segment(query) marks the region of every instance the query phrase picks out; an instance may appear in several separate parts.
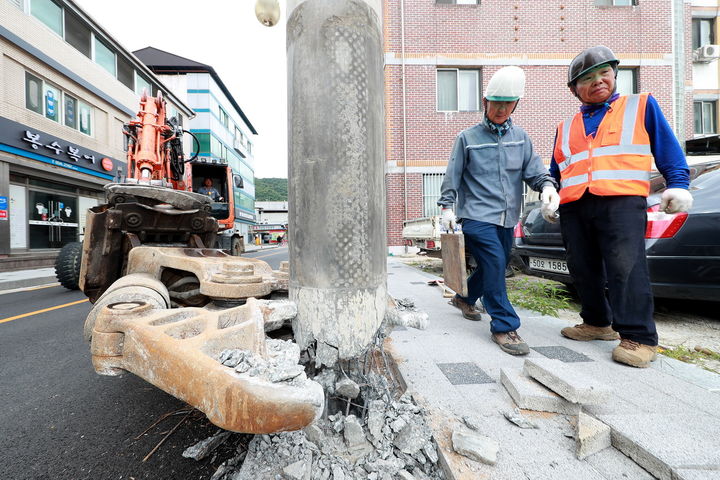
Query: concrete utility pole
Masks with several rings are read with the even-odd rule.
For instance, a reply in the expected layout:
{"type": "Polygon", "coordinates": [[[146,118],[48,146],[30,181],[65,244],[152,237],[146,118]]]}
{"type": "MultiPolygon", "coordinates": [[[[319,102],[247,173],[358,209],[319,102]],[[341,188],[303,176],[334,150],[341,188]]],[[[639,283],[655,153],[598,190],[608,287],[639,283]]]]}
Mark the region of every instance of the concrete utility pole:
{"type": "Polygon", "coordinates": [[[376,334],[386,309],[386,261],[385,220],[382,19],[381,0],[288,0],[287,43],[288,69],[289,197],[290,298],[298,304],[298,315],[293,325],[297,342],[302,349],[317,339],[316,363],[332,366],[337,359],[353,358],[363,353],[376,334]]]}

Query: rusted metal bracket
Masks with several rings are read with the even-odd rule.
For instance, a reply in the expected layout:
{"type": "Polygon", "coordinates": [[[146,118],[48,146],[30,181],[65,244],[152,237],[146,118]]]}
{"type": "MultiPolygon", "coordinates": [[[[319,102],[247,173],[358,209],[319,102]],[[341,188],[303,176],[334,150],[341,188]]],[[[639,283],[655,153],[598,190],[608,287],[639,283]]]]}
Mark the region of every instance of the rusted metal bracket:
{"type": "Polygon", "coordinates": [[[241,373],[218,362],[221,352],[227,349],[242,349],[267,358],[263,313],[257,300],[250,298],[245,305],[217,311],[195,308],[158,310],[141,301],[113,303],[102,308],[93,326],[91,349],[93,365],[98,373],[105,375],[117,375],[125,371],[133,373],[204,412],[213,424],[232,431],[260,434],[301,429],[318,419],[324,409],[324,395],[321,385],[306,379],[300,382],[275,382],[241,373]]]}

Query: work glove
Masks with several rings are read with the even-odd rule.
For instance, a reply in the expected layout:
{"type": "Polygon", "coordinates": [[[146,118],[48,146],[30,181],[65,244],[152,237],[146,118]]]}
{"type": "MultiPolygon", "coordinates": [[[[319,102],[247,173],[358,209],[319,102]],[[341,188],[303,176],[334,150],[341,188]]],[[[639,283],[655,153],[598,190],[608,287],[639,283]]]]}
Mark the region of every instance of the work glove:
{"type": "Polygon", "coordinates": [[[662,193],[660,207],[660,211],[671,214],[671,213],[686,212],[692,207],[693,202],[693,198],[688,190],[681,188],[668,188],[662,193]]]}
{"type": "Polygon", "coordinates": [[[441,225],[444,230],[449,231],[454,231],[456,224],[456,218],[455,214],[453,210],[449,208],[443,208],[441,212],[441,225]]]}
{"type": "Polygon", "coordinates": [[[558,218],[557,211],[560,201],[560,197],[554,186],[545,186],[542,191],[541,196],[542,205],[541,210],[541,214],[546,221],[550,223],[556,223],[558,218]]]}

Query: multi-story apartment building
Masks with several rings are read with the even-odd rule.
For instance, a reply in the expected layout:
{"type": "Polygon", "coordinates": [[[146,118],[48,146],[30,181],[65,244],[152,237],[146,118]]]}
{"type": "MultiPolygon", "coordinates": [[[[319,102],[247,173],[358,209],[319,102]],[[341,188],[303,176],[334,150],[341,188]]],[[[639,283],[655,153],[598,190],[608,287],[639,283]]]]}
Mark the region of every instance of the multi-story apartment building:
{"type": "Polygon", "coordinates": [[[401,249],[402,221],[437,213],[436,200],[455,136],[462,130],[483,120],[482,92],[493,73],[504,65],[517,65],[524,69],[527,79],[526,92],[512,119],[529,133],[537,153],[549,164],[557,124],[577,111],[579,103],[566,86],[568,66],[573,57],[587,47],[600,44],[610,46],[621,61],[617,87],[621,93],[648,91],[655,96],[679,138],[683,140],[693,136],[691,76],[691,6],[682,0],[551,0],[538,1],[510,0],[384,0],[386,107],[387,210],[388,244],[391,250],[401,249]]]}
{"type": "Polygon", "coordinates": [[[720,41],[718,34],[718,17],[720,13],[720,2],[716,0],[692,0],[692,15],[691,36],[693,83],[693,132],[696,137],[703,137],[718,134],[718,102],[720,98],[720,41]]]}
{"type": "Polygon", "coordinates": [[[122,126],[137,114],[141,92],[163,93],[168,102],[171,113],[180,118],[193,116],[192,110],[170,92],[150,70],[125,49],[73,2],[68,0],[0,0],[0,159],[0,257],[25,253],[34,258],[53,255],[65,243],[81,239],[86,209],[104,201],[103,186],[125,172],[125,154],[122,126]]]}
{"type": "Polygon", "coordinates": [[[243,236],[246,243],[252,241],[249,226],[255,224],[255,212],[254,163],[252,135],[258,135],[254,127],[213,67],[167,52],[151,47],[133,52],[143,62],[170,87],[184,101],[195,111],[195,117],[188,123],[188,130],[196,136],[200,145],[198,155],[201,161],[225,163],[230,166],[235,174],[243,177],[242,187],[235,190],[235,233],[243,236]]]}

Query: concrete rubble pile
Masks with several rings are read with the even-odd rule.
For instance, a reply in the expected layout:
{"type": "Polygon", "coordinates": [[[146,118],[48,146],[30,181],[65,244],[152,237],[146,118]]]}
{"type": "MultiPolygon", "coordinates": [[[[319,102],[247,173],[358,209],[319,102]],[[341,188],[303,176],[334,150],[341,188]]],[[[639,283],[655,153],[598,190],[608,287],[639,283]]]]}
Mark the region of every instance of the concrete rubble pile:
{"type": "MultiPolygon", "coordinates": [[[[294,386],[312,380],[322,386],[326,396],[326,410],[322,418],[303,430],[269,435],[254,435],[247,448],[239,441],[233,456],[220,465],[211,480],[289,479],[294,480],[364,479],[377,480],[439,480],[445,478],[439,466],[437,448],[430,429],[425,422],[421,408],[416,405],[409,394],[401,394],[388,367],[382,344],[394,324],[423,329],[427,324],[427,314],[416,309],[410,300],[390,300],[384,322],[371,349],[363,357],[321,369],[315,360],[312,348],[303,353],[295,342],[276,339],[266,339],[267,359],[246,350],[230,349],[222,351],[217,360],[237,375],[260,378],[274,382],[288,382],[294,386]]],[[[207,457],[220,443],[233,441],[221,432],[187,449],[184,456],[199,459],[207,457]]],[[[273,330],[292,316],[289,309],[283,309],[273,330]]]]}

